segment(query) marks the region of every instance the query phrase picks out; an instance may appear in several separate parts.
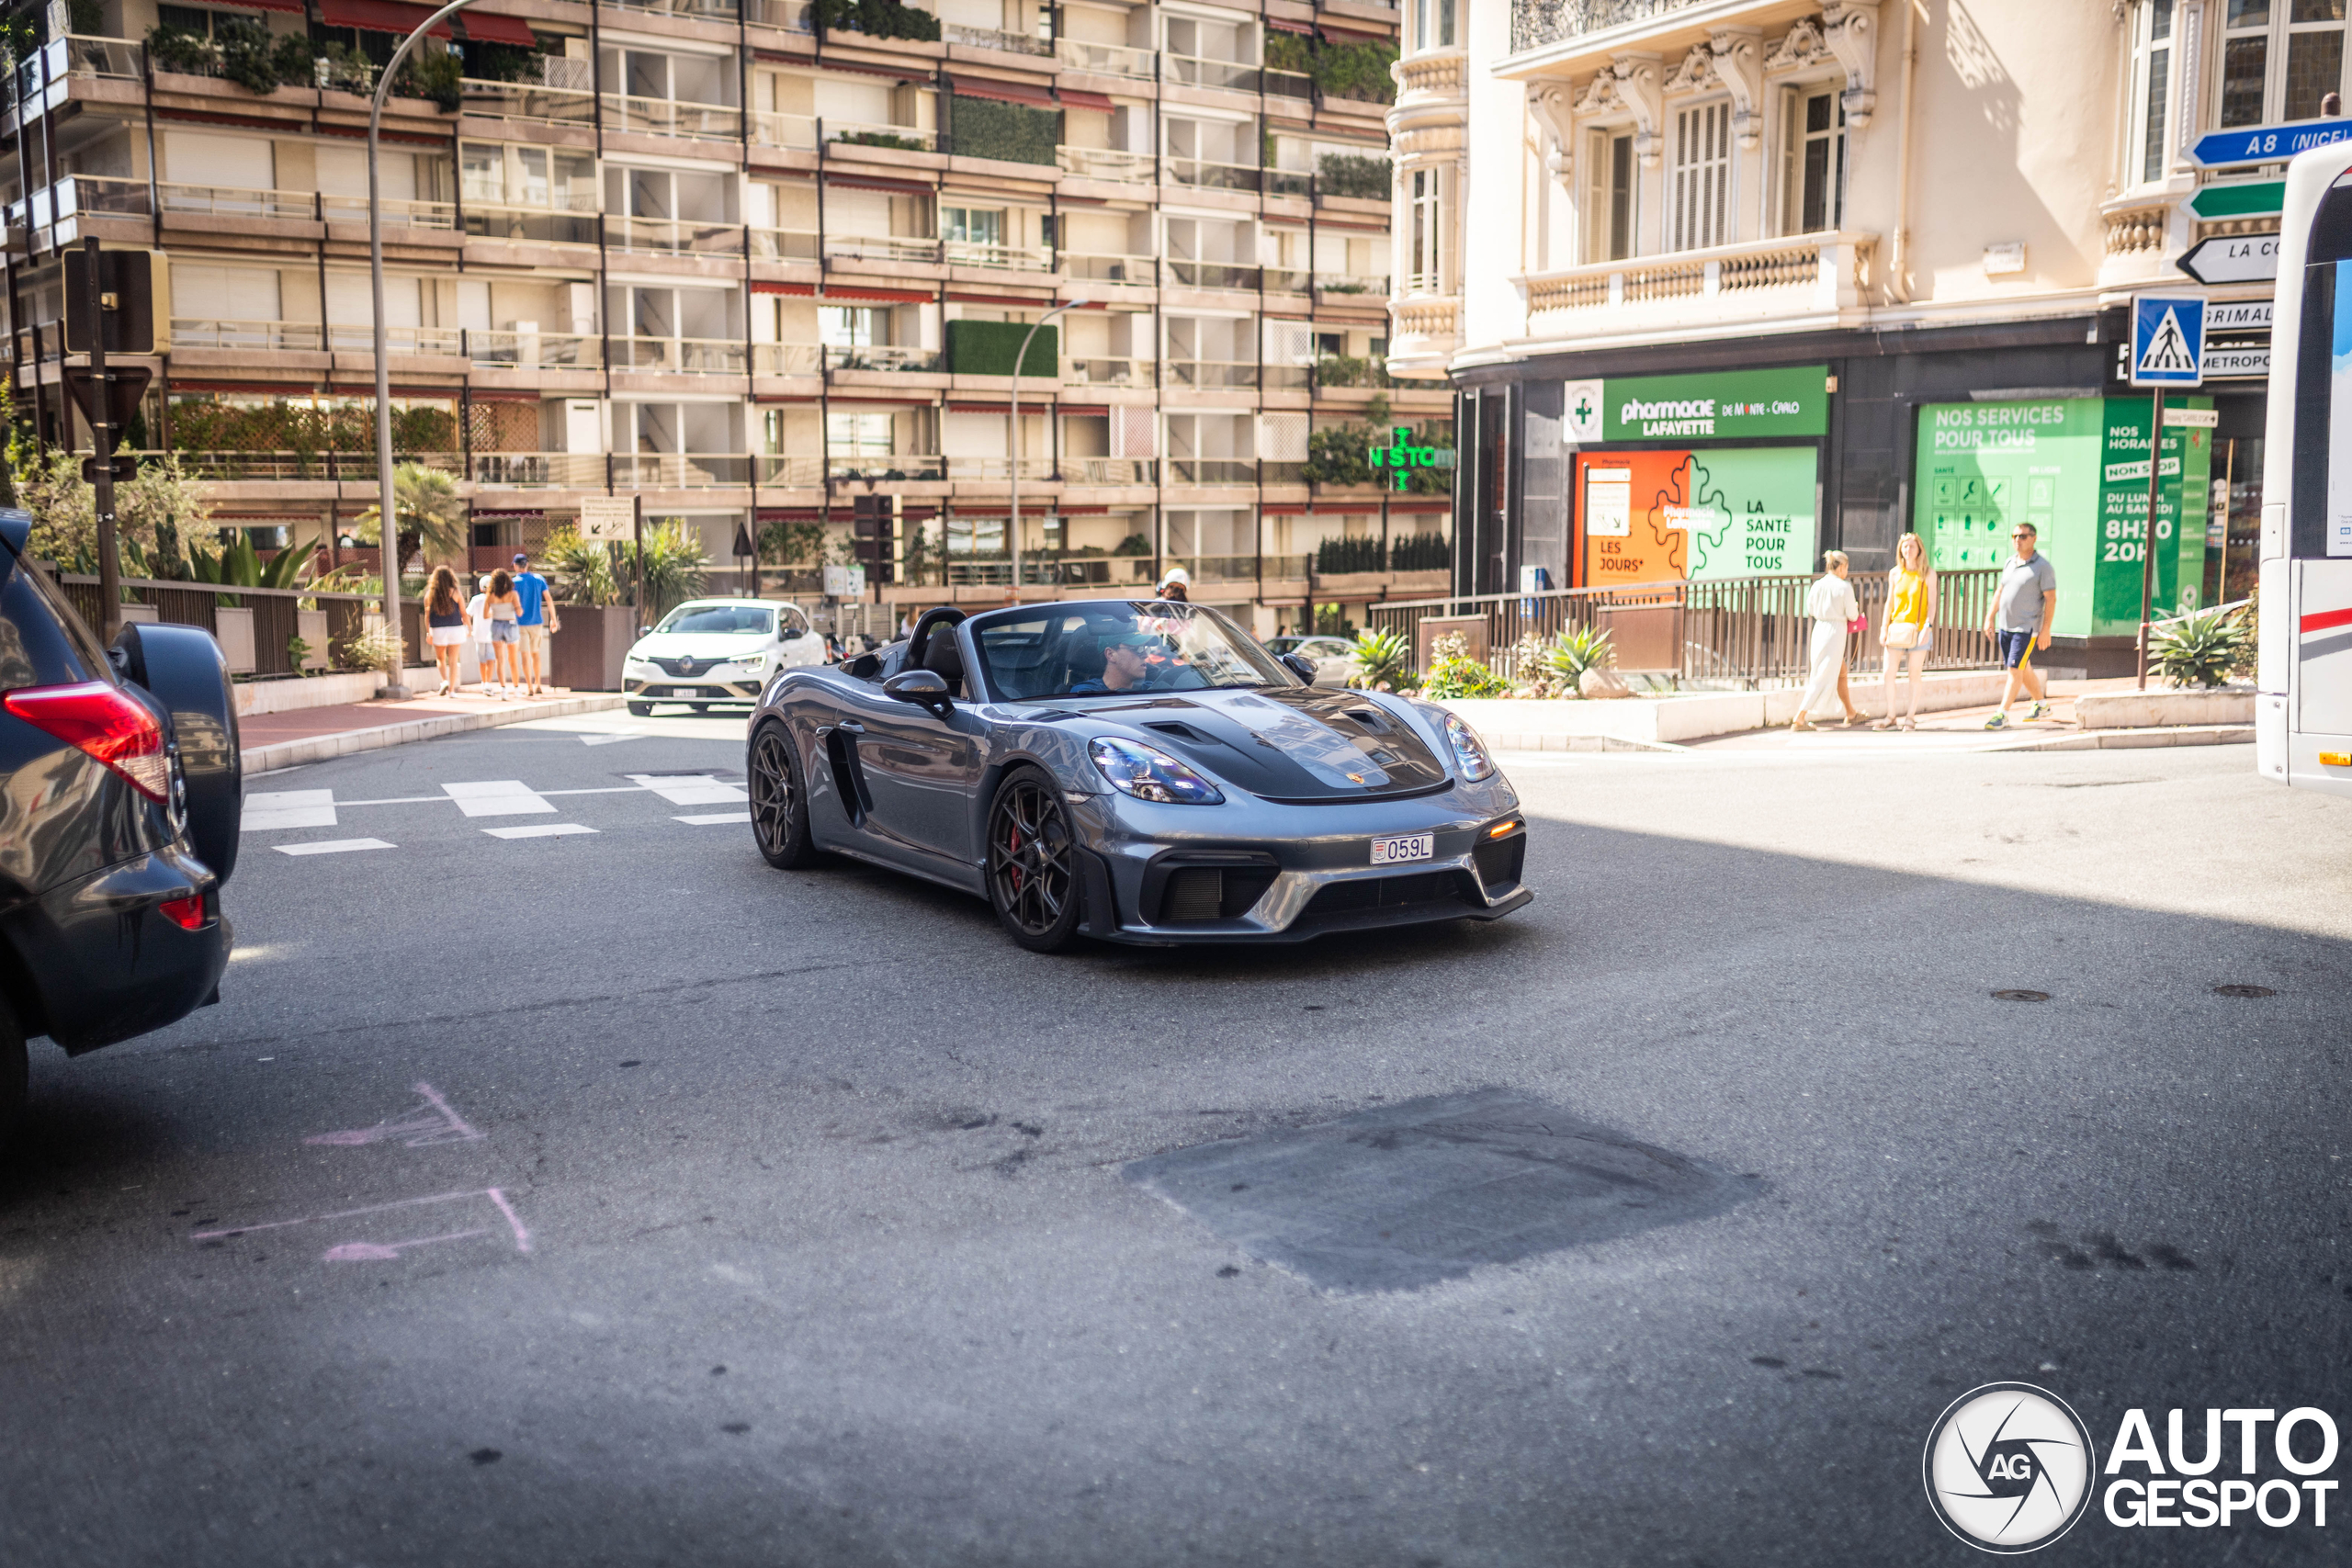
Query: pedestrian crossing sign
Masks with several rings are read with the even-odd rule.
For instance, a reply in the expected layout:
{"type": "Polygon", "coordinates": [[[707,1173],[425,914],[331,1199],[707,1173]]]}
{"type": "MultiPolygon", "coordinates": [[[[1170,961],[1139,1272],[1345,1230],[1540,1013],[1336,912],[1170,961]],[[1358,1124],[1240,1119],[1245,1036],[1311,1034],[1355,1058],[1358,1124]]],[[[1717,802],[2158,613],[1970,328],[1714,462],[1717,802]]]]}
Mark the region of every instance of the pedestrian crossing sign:
{"type": "Polygon", "coordinates": [[[2138,295],[2132,300],[2132,339],[2130,380],[2134,387],[2195,387],[2201,384],[2205,301],[2200,296],[2138,295]]]}

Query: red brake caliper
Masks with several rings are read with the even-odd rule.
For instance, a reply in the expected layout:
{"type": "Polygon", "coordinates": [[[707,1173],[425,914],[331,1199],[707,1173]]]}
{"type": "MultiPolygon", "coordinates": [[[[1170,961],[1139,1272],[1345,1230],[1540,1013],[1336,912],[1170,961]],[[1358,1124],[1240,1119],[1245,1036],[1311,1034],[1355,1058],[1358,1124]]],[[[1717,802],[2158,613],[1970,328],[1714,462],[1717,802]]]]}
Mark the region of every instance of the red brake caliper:
{"type": "Polygon", "coordinates": [[[1007,848],[1008,856],[1012,863],[1009,868],[1014,891],[1018,895],[1023,886],[1023,874],[1017,859],[1021,846],[1021,834],[1017,818],[1009,821],[1009,840],[1007,848]]]}

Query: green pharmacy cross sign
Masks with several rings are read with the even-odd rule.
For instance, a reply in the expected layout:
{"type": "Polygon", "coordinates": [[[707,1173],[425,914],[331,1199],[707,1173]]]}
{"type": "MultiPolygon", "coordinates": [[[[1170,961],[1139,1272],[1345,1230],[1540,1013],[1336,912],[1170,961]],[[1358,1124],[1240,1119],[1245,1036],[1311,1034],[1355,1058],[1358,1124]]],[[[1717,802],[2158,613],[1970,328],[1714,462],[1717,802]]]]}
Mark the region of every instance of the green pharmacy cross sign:
{"type": "Polygon", "coordinates": [[[1368,446],[1367,457],[1374,468],[1387,468],[1396,471],[1395,489],[1400,492],[1407,489],[1410,468],[1449,469],[1456,466],[1456,454],[1453,449],[1412,445],[1412,430],[1406,426],[1395,427],[1390,446],[1368,446]]]}

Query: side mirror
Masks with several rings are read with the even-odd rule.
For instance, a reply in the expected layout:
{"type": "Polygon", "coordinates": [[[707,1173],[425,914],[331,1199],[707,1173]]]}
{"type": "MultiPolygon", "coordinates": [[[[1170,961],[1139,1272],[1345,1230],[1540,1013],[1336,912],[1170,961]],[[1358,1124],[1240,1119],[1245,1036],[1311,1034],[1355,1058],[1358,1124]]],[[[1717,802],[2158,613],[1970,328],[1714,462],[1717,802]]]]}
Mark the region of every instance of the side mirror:
{"type": "Polygon", "coordinates": [[[786,642],[797,641],[805,635],[801,628],[794,627],[787,627],[782,632],[780,640],[786,642]]]}
{"type": "Polygon", "coordinates": [[[886,680],[881,686],[884,694],[894,700],[923,706],[943,717],[954,706],[947,682],[933,671],[919,669],[905,671],[886,680]]]}
{"type": "Polygon", "coordinates": [[[1312,686],[1317,677],[1317,667],[1314,661],[1295,652],[1276,656],[1283,664],[1304,682],[1312,686]]]}

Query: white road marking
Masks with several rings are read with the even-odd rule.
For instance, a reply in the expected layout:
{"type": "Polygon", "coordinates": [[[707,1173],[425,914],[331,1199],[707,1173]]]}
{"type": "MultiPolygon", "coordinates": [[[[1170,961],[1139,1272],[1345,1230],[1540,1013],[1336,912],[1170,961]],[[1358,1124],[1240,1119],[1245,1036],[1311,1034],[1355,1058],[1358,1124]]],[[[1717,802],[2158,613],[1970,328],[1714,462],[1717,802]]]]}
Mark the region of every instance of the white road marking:
{"type": "Polygon", "coordinates": [[[553,814],[558,809],[518,780],[446,783],[441,787],[468,818],[497,815],[553,814]]]}
{"type": "Polygon", "coordinates": [[[481,829],[488,835],[508,840],[597,833],[597,829],[575,823],[538,824],[481,829]]]}
{"type": "Polygon", "coordinates": [[[396,848],[392,843],[374,838],[356,839],[273,845],[280,852],[293,856],[301,856],[396,848]]]}
{"type": "Polygon", "coordinates": [[[641,731],[627,730],[615,733],[592,735],[586,734],[580,736],[582,744],[590,747],[602,746],[639,738],[641,731]]]}
{"type": "Polygon", "coordinates": [[[741,811],[677,816],[673,820],[690,825],[741,824],[750,822],[750,812],[746,809],[741,811]]]}
{"type": "Polygon", "coordinates": [[[730,804],[748,801],[748,794],[739,786],[721,783],[712,776],[669,776],[633,774],[628,776],[639,786],[658,795],[670,803],[684,806],[730,804]]]}
{"type": "Polygon", "coordinates": [[[296,791],[254,793],[244,795],[241,821],[242,831],[326,827],[338,825],[333,789],[296,791]]]}

